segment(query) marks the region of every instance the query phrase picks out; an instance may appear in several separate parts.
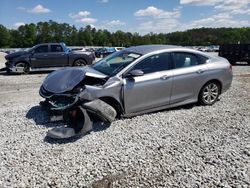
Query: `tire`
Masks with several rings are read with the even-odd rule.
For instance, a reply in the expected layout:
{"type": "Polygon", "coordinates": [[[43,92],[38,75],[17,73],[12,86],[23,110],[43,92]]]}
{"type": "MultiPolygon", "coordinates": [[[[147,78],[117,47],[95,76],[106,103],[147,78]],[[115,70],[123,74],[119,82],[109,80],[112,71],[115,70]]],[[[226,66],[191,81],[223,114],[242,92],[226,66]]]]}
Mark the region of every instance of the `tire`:
{"type": "Polygon", "coordinates": [[[106,122],[110,123],[114,121],[117,114],[116,110],[110,105],[103,101],[99,99],[98,99],[82,104],[82,107],[88,111],[86,112],[89,112],[96,116],[103,121],[106,122]]]}
{"type": "Polygon", "coordinates": [[[25,74],[29,74],[30,72],[30,67],[27,63],[21,62],[18,63],[14,66],[19,67],[23,67],[23,72],[21,73],[25,74]]]}
{"type": "Polygon", "coordinates": [[[51,138],[58,139],[66,139],[78,136],[82,136],[85,135],[91,131],[93,127],[93,123],[90,119],[87,112],[85,110],[80,107],[66,113],[64,113],[64,119],[67,123],[69,125],[65,127],[65,126],[56,127],[48,131],[46,136],[51,138]]]}
{"type": "Polygon", "coordinates": [[[83,66],[87,65],[86,61],[83,59],[78,59],[74,61],[73,66],[83,66]]]}
{"type": "Polygon", "coordinates": [[[199,94],[199,103],[203,105],[213,105],[217,100],[220,94],[220,91],[221,87],[219,83],[214,81],[210,82],[209,82],[204,85],[201,90],[199,94]]]}

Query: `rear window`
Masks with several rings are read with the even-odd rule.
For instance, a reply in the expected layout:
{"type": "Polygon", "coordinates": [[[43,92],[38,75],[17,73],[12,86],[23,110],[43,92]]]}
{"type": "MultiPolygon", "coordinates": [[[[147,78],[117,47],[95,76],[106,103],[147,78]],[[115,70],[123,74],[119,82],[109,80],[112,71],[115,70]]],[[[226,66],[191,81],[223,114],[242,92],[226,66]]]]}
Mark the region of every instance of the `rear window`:
{"type": "Polygon", "coordinates": [[[174,53],[173,54],[173,59],[175,66],[175,68],[181,68],[194,66],[204,64],[208,59],[208,58],[201,55],[191,53],[183,52],[176,52],[174,53]]]}
{"type": "Polygon", "coordinates": [[[51,45],[51,52],[63,52],[63,49],[61,45],[51,45]]]}

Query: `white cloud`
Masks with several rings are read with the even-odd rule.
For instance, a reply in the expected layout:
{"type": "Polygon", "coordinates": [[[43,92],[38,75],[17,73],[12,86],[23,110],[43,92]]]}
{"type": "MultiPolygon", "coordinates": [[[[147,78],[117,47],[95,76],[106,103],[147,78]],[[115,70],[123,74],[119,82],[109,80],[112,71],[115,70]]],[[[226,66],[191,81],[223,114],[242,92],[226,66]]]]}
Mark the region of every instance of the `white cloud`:
{"type": "Polygon", "coordinates": [[[210,17],[196,20],[194,20],[187,24],[182,24],[181,28],[179,29],[183,30],[195,28],[208,27],[214,28],[227,27],[245,27],[250,25],[250,21],[248,20],[239,20],[232,18],[234,17],[227,13],[219,13],[221,14],[214,15],[210,17]]]}
{"type": "Polygon", "coordinates": [[[182,5],[186,5],[205,6],[213,6],[213,7],[216,11],[223,12],[227,12],[233,14],[244,14],[249,15],[250,13],[250,7],[249,9],[250,0],[205,0],[207,1],[201,0],[180,0],[180,4],[182,5]]]}
{"type": "Polygon", "coordinates": [[[179,23],[177,20],[173,19],[161,19],[156,21],[152,20],[140,23],[138,27],[139,32],[144,33],[154,32],[155,33],[166,33],[170,32],[175,31],[179,23]]]}
{"type": "Polygon", "coordinates": [[[40,4],[36,6],[32,9],[28,10],[29,13],[41,14],[42,13],[47,13],[51,12],[51,10],[42,6],[41,4],[40,4]]]}
{"type": "Polygon", "coordinates": [[[72,18],[77,18],[86,17],[90,15],[91,13],[88,11],[80,11],[76,14],[71,13],[68,15],[72,18]]]}
{"type": "Polygon", "coordinates": [[[97,19],[93,18],[89,18],[85,17],[87,18],[83,18],[75,20],[77,22],[88,24],[92,24],[97,22],[97,19]]]}
{"type": "Polygon", "coordinates": [[[26,24],[22,22],[18,22],[14,24],[14,27],[17,28],[23,25],[24,25],[26,24]]]}
{"type": "Polygon", "coordinates": [[[151,32],[159,33],[161,32],[165,33],[169,32],[185,30],[194,28],[209,27],[213,28],[226,27],[250,27],[250,20],[246,17],[241,18],[235,16],[238,15],[250,15],[250,10],[248,7],[250,0],[242,0],[236,4],[236,0],[229,0],[225,2],[221,0],[210,0],[206,1],[196,0],[181,0],[181,5],[186,6],[183,4],[191,4],[199,6],[204,5],[209,6],[213,6],[214,11],[212,13],[215,15],[213,15],[199,19],[194,20],[184,23],[180,22],[181,11],[182,7],[177,8],[172,11],[166,11],[152,6],[137,11],[133,14],[138,18],[138,24],[137,31],[143,34],[151,32]]]}
{"type": "Polygon", "coordinates": [[[154,32],[156,33],[165,32],[170,32],[174,30],[178,25],[179,21],[178,20],[181,14],[180,9],[181,11],[181,7],[176,8],[172,11],[165,11],[161,9],[159,9],[153,6],[150,6],[145,9],[141,9],[135,12],[134,15],[135,16],[143,19],[140,19],[141,23],[140,22],[137,29],[141,32],[144,33],[154,32]]]}
{"type": "Polygon", "coordinates": [[[108,0],[101,0],[98,2],[103,3],[108,3],[110,1],[108,0]]]}
{"type": "Polygon", "coordinates": [[[74,19],[75,22],[88,24],[92,24],[97,22],[97,19],[89,17],[87,17],[91,15],[92,14],[88,11],[79,11],[78,13],[74,14],[75,13],[70,13],[69,16],[70,17],[73,19],[74,19]]]}
{"type": "Polygon", "coordinates": [[[250,2],[250,0],[230,0],[226,1],[223,1],[215,6],[216,9],[219,9],[227,11],[227,10],[231,10],[243,8],[246,8],[250,2]]]}
{"type": "Polygon", "coordinates": [[[22,11],[25,11],[27,9],[24,7],[20,6],[15,9],[22,11]]]}
{"type": "Polygon", "coordinates": [[[238,10],[232,10],[232,12],[230,13],[235,14],[239,14],[246,15],[250,15],[250,9],[240,9],[238,10]]]}
{"type": "Polygon", "coordinates": [[[111,20],[113,21],[109,21],[105,24],[108,26],[112,27],[117,26],[121,26],[125,25],[125,22],[123,22],[119,20],[111,20]]]}
{"type": "Polygon", "coordinates": [[[135,12],[134,15],[138,17],[153,16],[151,17],[158,18],[165,18],[180,17],[180,11],[177,9],[171,12],[162,10],[157,8],[153,6],[150,6],[145,9],[141,9],[135,12]]]}
{"type": "Polygon", "coordinates": [[[191,4],[189,5],[204,6],[213,6],[224,1],[225,0],[180,0],[180,4],[182,5],[186,5],[191,4]]]}

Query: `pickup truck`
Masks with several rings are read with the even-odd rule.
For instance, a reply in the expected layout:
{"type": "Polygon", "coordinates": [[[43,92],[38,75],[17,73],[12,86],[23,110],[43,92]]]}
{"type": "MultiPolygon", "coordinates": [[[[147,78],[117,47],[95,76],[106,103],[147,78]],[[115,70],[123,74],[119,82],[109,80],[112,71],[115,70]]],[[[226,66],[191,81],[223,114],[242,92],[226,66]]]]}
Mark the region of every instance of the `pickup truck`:
{"type": "Polygon", "coordinates": [[[93,52],[81,51],[74,51],[69,48],[63,43],[42,43],[44,44],[39,44],[27,50],[15,52],[7,55],[4,58],[8,61],[5,63],[7,72],[14,72],[27,74],[31,71],[36,70],[54,70],[61,67],[76,66],[83,66],[88,65],[93,63],[95,56],[93,52]]]}

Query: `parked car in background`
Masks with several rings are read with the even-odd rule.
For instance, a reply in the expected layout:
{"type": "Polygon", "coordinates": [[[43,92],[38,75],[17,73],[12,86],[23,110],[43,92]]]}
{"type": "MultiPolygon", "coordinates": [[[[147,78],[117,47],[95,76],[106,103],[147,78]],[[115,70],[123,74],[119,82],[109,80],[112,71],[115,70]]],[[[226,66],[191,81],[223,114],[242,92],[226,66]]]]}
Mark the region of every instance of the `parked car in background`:
{"type": "Polygon", "coordinates": [[[75,66],[83,66],[91,64],[95,60],[95,56],[93,52],[81,51],[73,51],[69,48],[63,43],[46,43],[42,44],[39,44],[27,50],[15,52],[5,56],[6,61],[6,67],[8,72],[27,73],[34,70],[52,70],[60,67],[75,66]]]}
{"type": "Polygon", "coordinates": [[[124,49],[126,47],[114,47],[115,49],[115,51],[119,51],[124,49]]]}
{"type": "MultiPolygon", "coordinates": [[[[216,102],[220,94],[228,90],[232,82],[232,67],[226,59],[219,57],[211,56],[205,53],[194,50],[176,46],[160,45],[147,45],[134,47],[124,49],[113,54],[88,67],[82,68],[69,68],[53,72],[45,79],[40,89],[40,94],[45,100],[51,109],[68,112],[70,117],[74,115],[71,119],[78,120],[85,119],[86,114],[85,110],[89,113],[95,113],[103,119],[108,119],[113,120],[114,114],[127,117],[172,107],[198,102],[203,105],[211,105],[216,102]],[[100,103],[100,100],[108,104],[110,107],[100,103]],[[105,113],[106,109],[111,109],[105,113]]],[[[70,129],[71,135],[78,134],[79,128],[72,130],[74,126],[69,129],[62,128],[51,132],[52,137],[67,137],[66,132],[70,129]]],[[[83,124],[80,129],[85,129],[83,124]]]]}
{"type": "Polygon", "coordinates": [[[236,64],[236,62],[247,62],[250,66],[250,44],[224,44],[226,45],[221,45],[219,49],[219,56],[226,58],[232,65],[236,64]]]}
{"type": "Polygon", "coordinates": [[[95,52],[95,57],[99,58],[103,58],[115,52],[117,50],[115,48],[111,47],[105,47],[101,48],[98,48],[95,52]]]}

